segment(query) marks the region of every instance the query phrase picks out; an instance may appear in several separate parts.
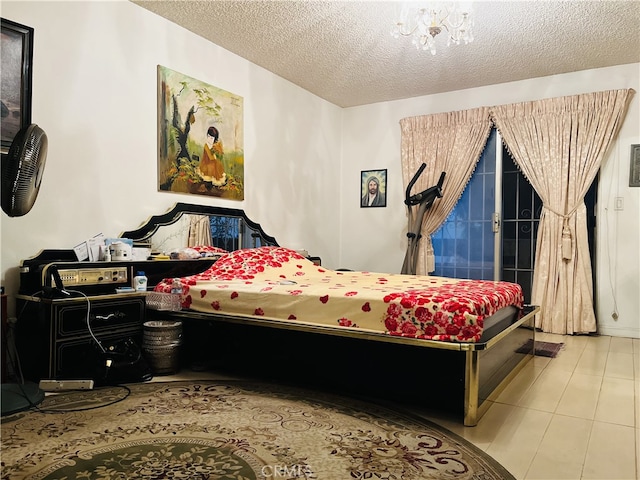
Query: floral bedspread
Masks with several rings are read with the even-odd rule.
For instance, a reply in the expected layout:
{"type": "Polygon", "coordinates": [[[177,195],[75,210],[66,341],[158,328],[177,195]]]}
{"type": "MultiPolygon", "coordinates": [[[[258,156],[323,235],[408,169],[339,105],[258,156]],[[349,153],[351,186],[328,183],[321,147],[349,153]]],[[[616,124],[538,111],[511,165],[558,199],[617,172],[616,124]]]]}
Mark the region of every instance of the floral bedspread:
{"type": "MultiPolygon", "coordinates": [[[[464,280],[452,278],[367,272],[334,271],[315,264],[293,250],[280,247],[260,247],[235,251],[224,255],[205,272],[179,279],[182,286],[182,307],[200,312],[259,317],[307,324],[362,329],[394,335],[432,340],[477,342],[482,334],[484,320],[502,308],[511,305],[523,308],[523,294],[520,285],[507,282],[464,280]]],[[[170,293],[174,278],[166,278],[155,287],[155,291],[170,293]]]]}

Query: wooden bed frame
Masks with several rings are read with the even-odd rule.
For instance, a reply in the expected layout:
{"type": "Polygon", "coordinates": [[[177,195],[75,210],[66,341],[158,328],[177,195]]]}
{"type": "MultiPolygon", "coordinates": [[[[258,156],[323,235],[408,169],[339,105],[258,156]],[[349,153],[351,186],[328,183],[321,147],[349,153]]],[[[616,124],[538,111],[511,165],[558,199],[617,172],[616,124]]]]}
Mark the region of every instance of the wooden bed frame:
{"type": "MultiPolygon", "coordinates": [[[[192,356],[188,360],[202,364],[213,363],[221,369],[240,368],[246,374],[315,385],[321,384],[342,391],[382,398],[385,392],[395,401],[400,397],[427,407],[442,408],[462,414],[465,426],[474,426],[510,379],[532,358],[532,354],[517,353],[517,349],[530,340],[535,340],[534,317],[539,307],[527,306],[521,318],[506,317],[485,330],[479,342],[454,343],[399,337],[355,330],[270,320],[262,318],[207,314],[185,310],[177,312],[149,311],[149,318],[183,321],[185,334],[184,350],[192,356]]],[[[153,245],[152,238],[162,226],[168,226],[178,221],[183,214],[193,214],[237,218],[240,223],[241,237],[233,244],[240,248],[270,245],[278,246],[275,238],[265,233],[259,224],[250,220],[242,210],[178,203],[167,213],[152,217],[137,230],[122,232],[121,237],[133,239],[136,245],[153,245]]],[[[228,244],[216,244],[218,247],[229,249],[228,244]]]]}

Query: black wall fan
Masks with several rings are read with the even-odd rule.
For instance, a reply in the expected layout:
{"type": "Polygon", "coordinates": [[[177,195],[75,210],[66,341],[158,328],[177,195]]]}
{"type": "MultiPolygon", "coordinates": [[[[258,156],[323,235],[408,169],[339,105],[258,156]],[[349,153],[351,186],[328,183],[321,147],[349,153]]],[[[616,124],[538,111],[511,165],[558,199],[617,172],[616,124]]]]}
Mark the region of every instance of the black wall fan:
{"type": "Polygon", "coordinates": [[[8,153],[2,160],[1,199],[2,210],[11,217],[23,216],[33,207],[39,191],[46,159],[48,142],[45,132],[36,124],[30,124],[19,131],[13,140],[8,153]]]}

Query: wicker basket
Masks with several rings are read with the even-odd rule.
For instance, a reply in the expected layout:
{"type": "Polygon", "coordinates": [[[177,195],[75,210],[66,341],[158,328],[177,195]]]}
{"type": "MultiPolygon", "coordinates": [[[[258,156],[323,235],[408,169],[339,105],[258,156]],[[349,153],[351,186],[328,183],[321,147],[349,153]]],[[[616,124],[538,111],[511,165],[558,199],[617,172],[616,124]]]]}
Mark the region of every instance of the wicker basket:
{"type": "Polygon", "coordinates": [[[146,303],[147,307],[153,310],[168,311],[181,311],[181,294],[176,294],[157,292],[148,292],[146,298],[146,303]]]}

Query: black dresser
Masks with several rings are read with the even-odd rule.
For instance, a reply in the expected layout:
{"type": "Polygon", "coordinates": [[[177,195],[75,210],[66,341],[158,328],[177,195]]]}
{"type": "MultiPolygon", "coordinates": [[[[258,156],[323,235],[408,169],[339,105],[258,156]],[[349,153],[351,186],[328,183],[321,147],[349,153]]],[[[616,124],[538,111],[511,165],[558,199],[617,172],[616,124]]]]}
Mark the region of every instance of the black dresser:
{"type": "Polygon", "coordinates": [[[15,341],[22,372],[26,379],[36,381],[43,379],[94,379],[98,382],[104,356],[103,351],[130,340],[141,346],[143,326],[146,318],[146,292],[119,293],[115,290],[132,286],[134,277],[138,271],[144,271],[148,279],[148,291],[164,278],[184,276],[203,272],[217,260],[213,257],[194,260],[159,260],[104,262],[77,262],[72,250],[44,250],[38,256],[21,262],[20,271],[20,289],[16,299],[15,341]],[[54,272],[58,275],[60,284],[56,285],[54,272]]]}
{"type": "Polygon", "coordinates": [[[77,295],[67,298],[43,298],[18,296],[17,303],[18,321],[16,325],[16,343],[24,376],[30,380],[37,381],[41,379],[91,379],[98,380],[103,354],[99,344],[106,350],[127,339],[131,339],[139,345],[142,339],[142,326],[145,319],[145,292],[82,297],[77,295]]]}

